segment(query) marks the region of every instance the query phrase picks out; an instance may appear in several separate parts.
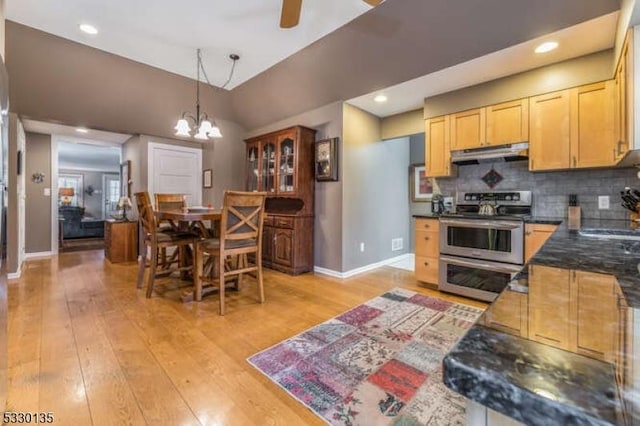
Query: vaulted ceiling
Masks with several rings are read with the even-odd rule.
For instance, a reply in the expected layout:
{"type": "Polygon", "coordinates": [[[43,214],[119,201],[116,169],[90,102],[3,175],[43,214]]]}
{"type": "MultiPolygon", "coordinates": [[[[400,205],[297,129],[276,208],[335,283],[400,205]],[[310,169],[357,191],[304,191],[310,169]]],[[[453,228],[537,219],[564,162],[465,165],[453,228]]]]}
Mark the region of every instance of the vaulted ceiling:
{"type": "MultiPolygon", "coordinates": [[[[242,55],[228,100],[235,109],[242,125],[251,129],[330,103],[359,97],[427,75],[444,72],[448,69],[617,11],[620,7],[619,0],[489,0],[475,1],[427,0],[388,0],[371,10],[361,0],[305,0],[300,25],[293,30],[278,29],[279,0],[250,0],[239,2],[219,0],[189,0],[178,3],[162,0],[152,2],[115,0],[110,2],[79,0],[52,3],[35,0],[8,0],[8,18],[92,46],[173,72],[191,76],[195,72],[194,49],[203,46],[210,79],[215,84],[222,84],[231,65],[226,55],[234,51],[242,55]],[[90,38],[77,34],[77,25],[85,18],[102,30],[97,36],[90,38]]],[[[569,49],[564,59],[613,46],[617,15],[611,15],[596,26],[604,29],[602,37],[583,37],[585,45],[569,49]],[[592,38],[599,41],[585,49],[592,38]]],[[[473,84],[486,79],[486,72],[476,79],[468,77],[475,72],[472,67],[454,74],[440,76],[459,87],[461,83],[452,80],[465,77],[463,85],[473,84]]],[[[541,66],[534,61],[526,67],[541,66]]]]}

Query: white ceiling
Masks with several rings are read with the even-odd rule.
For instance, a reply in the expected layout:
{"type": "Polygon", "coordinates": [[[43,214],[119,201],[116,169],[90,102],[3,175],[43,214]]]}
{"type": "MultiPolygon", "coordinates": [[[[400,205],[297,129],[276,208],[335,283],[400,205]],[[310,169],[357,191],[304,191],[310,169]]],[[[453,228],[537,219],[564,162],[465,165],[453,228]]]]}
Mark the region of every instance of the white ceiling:
{"type": "Polygon", "coordinates": [[[226,88],[231,89],[265,70],[371,9],[363,0],[307,0],[303,2],[300,24],[292,29],[279,29],[281,0],[183,0],[179,2],[172,0],[110,0],[106,1],[84,0],[47,1],[41,0],[7,0],[5,17],[16,22],[143,63],[196,79],[195,50],[201,47],[203,62],[210,81],[213,85],[220,86],[227,80],[232,63],[228,54],[235,53],[240,55],[233,78],[226,88]],[[81,32],[78,27],[80,23],[89,23],[98,28],[99,34],[92,36],[81,32]]]}
{"type": "Polygon", "coordinates": [[[378,116],[383,117],[420,108],[424,106],[424,98],[470,86],[569,59],[600,51],[614,46],[616,30],[619,12],[614,12],[556,32],[483,56],[421,77],[348,100],[347,102],[378,116]],[[545,54],[536,54],[533,49],[541,43],[550,40],[558,41],[559,47],[555,50],[545,54]],[[376,103],[373,98],[379,94],[385,94],[388,99],[386,103],[376,103]]]}
{"type": "Polygon", "coordinates": [[[57,143],[58,157],[58,169],[70,169],[84,171],[119,172],[119,167],[121,159],[119,147],[104,146],[75,142],[60,141],[57,143]]]}
{"type": "Polygon", "coordinates": [[[36,133],[54,135],[59,139],[71,142],[80,143],[91,145],[104,145],[119,146],[132,136],[131,135],[106,131],[87,129],[88,133],[79,133],[75,127],[60,124],[44,122],[30,119],[22,119],[23,124],[26,131],[36,133]]]}

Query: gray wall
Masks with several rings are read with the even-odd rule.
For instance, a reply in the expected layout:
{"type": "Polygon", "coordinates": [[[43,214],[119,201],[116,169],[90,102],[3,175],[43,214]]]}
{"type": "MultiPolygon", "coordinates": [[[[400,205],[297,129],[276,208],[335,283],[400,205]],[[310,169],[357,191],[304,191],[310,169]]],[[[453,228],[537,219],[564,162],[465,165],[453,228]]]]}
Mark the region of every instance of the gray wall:
{"type": "Polygon", "coordinates": [[[343,154],[343,240],[343,271],[348,271],[387,259],[408,252],[409,238],[409,196],[407,175],[409,154],[409,138],[381,141],[380,118],[345,103],[344,107],[343,154]],[[391,251],[391,238],[403,238],[403,250],[391,251]],[[362,241],[365,245],[365,252],[359,251],[362,241]]]}
{"type": "MultiPolygon", "coordinates": [[[[104,188],[103,187],[103,175],[114,175],[114,172],[102,171],[92,171],[68,169],[59,169],[58,174],[78,174],[83,175],[83,183],[85,191],[83,195],[83,206],[85,209],[84,215],[100,219],[102,216],[102,200],[104,188]],[[95,191],[93,195],[89,195],[86,190],[90,184],[93,187],[95,191]]],[[[118,176],[117,172],[114,176],[118,176]]]]}
{"type": "Polygon", "coordinates": [[[48,252],[52,250],[51,243],[51,196],[44,196],[44,188],[51,188],[51,136],[26,132],[26,141],[27,151],[25,171],[27,177],[26,186],[26,214],[25,249],[26,253],[48,252]],[[38,184],[31,181],[30,176],[37,172],[42,172],[45,176],[44,182],[38,184]]]}
{"type": "MultiPolygon", "coordinates": [[[[315,187],[314,249],[314,265],[335,271],[343,271],[342,246],[343,231],[342,214],[343,202],[342,195],[344,178],[343,151],[343,139],[338,145],[339,180],[335,182],[316,182],[315,187]]],[[[247,137],[255,136],[295,125],[301,125],[317,130],[316,140],[341,136],[343,132],[343,109],[341,101],[301,114],[297,115],[270,125],[253,130],[248,133],[247,137]]]]}
{"type": "Polygon", "coordinates": [[[203,205],[210,204],[217,208],[222,206],[223,200],[223,194],[225,190],[244,190],[245,186],[244,174],[245,148],[244,139],[246,133],[244,129],[234,122],[221,120],[217,120],[224,137],[202,144],[203,154],[203,170],[212,169],[212,188],[203,190],[203,205]]]}
{"type": "MultiPolygon", "coordinates": [[[[8,20],[6,29],[7,33],[6,55],[11,97],[11,110],[21,115],[38,120],[59,122],[73,126],[80,126],[129,134],[150,134],[172,138],[175,131],[173,127],[180,114],[184,111],[195,113],[195,84],[194,80],[58,37],[8,20]]],[[[228,91],[201,84],[201,109],[216,118],[235,120],[228,91]]]]}
{"type": "Polygon", "coordinates": [[[640,180],[636,177],[637,172],[636,168],[597,170],[599,169],[529,173],[527,160],[518,162],[459,166],[457,178],[437,178],[444,195],[453,195],[457,191],[486,191],[491,190],[480,178],[493,168],[505,178],[493,190],[505,190],[516,189],[533,191],[533,213],[538,216],[567,217],[568,194],[578,194],[578,200],[582,210],[582,218],[626,219],[629,213],[621,207],[619,192],[628,186],[640,189],[640,180]],[[598,195],[609,195],[611,209],[599,211],[597,199],[598,195]]]}

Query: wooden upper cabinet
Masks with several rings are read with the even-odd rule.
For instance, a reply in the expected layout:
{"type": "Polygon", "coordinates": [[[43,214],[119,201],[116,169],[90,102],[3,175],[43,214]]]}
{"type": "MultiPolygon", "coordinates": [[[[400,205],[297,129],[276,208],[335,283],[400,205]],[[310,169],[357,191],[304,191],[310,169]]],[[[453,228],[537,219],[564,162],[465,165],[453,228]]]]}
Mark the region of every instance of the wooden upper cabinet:
{"type": "Polygon", "coordinates": [[[571,168],[612,166],[618,161],[616,134],[617,136],[615,94],[615,83],[613,80],[601,82],[571,89],[571,168]]]}
{"type": "Polygon", "coordinates": [[[520,100],[512,101],[486,107],[486,145],[500,145],[519,142],[525,142],[529,140],[529,99],[522,99],[520,100]]]}
{"type": "Polygon", "coordinates": [[[451,118],[451,150],[456,150],[474,148],[480,147],[484,145],[486,140],[486,108],[479,108],[449,115],[451,118]]]}
{"type": "Polygon", "coordinates": [[[633,41],[633,30],[629,30],[622,49],[615,75],[616,105],[616,154],[617,160],[621,159],[631,147],[633,143],[633,73],[633,63],[630,57],[633,41]]]}
{"type": "Polygon", "coordinates": [[[450,176],[453,169],[450,160],[450,120],[449,116],[442,116],[425,120],[425,154],[426,176],[433,177],[450,176]]]}
{"type": "Polygon", "coordinates": [[[530,114],[529,123],[530,127],[529,170],[543,170],[566,169],[571,167],[571,139],[570,116],[571,109],[570,90],[563,90],[557,92],[531,97],[529,102],[530,114]]]}

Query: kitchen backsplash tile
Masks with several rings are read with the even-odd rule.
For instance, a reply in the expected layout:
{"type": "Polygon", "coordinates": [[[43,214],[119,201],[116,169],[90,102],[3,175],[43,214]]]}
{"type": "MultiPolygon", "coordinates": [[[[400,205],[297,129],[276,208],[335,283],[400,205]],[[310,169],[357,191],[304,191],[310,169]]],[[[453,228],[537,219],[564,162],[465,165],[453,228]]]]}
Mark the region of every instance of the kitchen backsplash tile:
{"type": "Polygon", "coordinates": [[[637,168],[617,169],[603,169],[544,172],[529,173],[527,161],[503,162],[459,166],[457,178],[437,178],[441,190],[444,195],[454,195],[456,191],[480,191],[531,190],[533,194],[533,214],[537,216],[567,217],[568,195],[573,193],[578,195],[578,203],[582,210],[582,218],[623,219],[628,218],[628,211],[621,206],[620,192],[627,186],[640,189],[640,181],[637,177],[637,168]],[[481,179],[492,167],[505,178],[491,190],[481,179]],[[598,210],[598,196],[610,195],[610,210],[598,210]]]}

